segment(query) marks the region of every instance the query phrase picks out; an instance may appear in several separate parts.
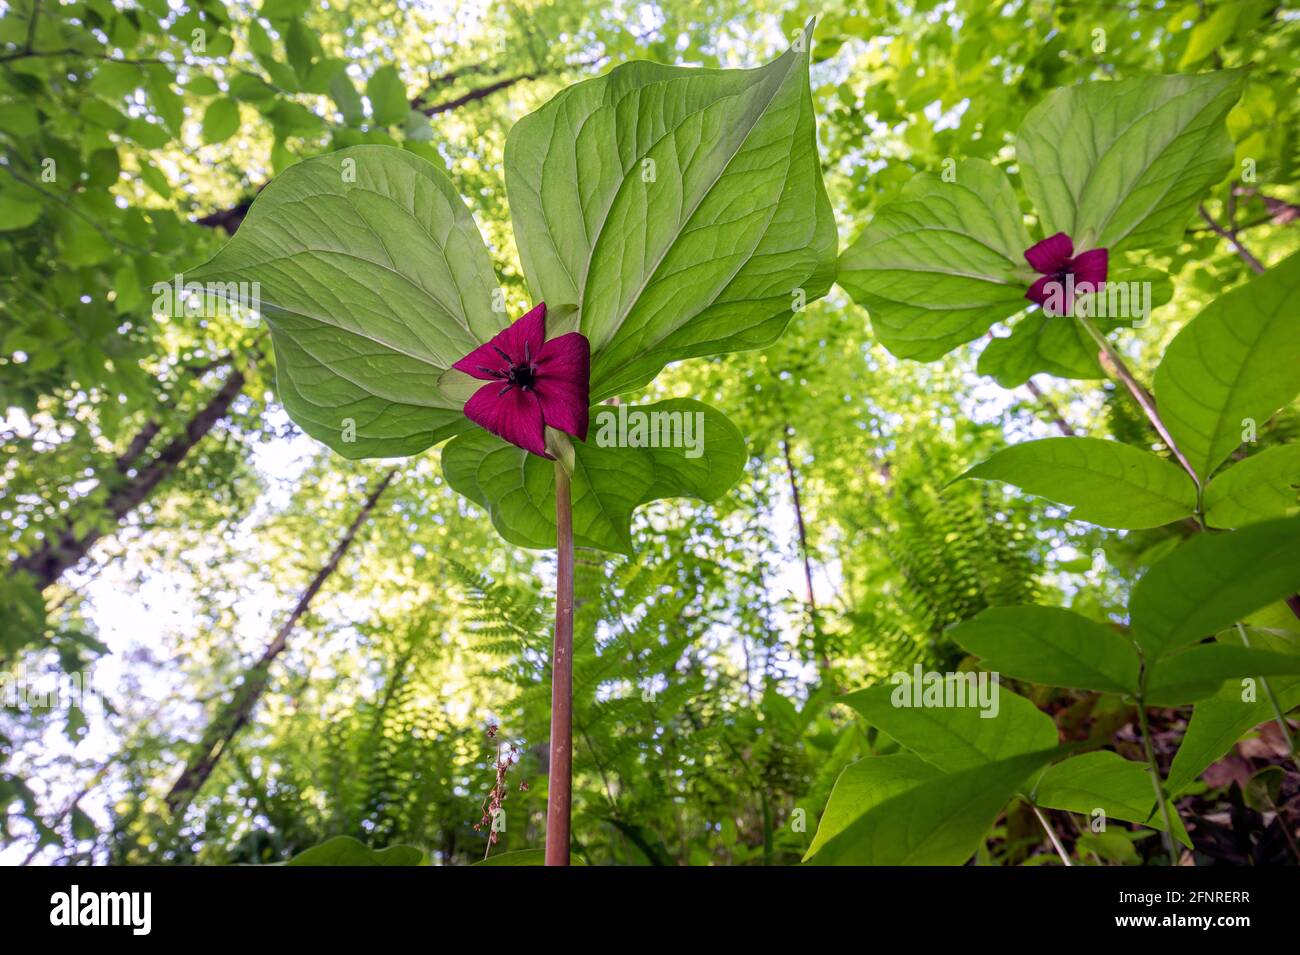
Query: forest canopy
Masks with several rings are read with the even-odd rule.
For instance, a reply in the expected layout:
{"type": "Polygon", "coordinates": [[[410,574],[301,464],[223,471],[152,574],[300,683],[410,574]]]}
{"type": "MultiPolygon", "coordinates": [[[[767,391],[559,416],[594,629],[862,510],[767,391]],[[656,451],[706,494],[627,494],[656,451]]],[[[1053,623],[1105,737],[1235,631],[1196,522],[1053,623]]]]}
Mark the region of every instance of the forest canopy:
{"type": "Polygon", "coordinates": [[[1295,865],[1300,863],[1300,309],[1300,16],[1276,2],[875,0],[819,4],[236,0],[9,0],[0,4],[0,512],[0,861],[7,864],[592,865],[1295,865]]]}

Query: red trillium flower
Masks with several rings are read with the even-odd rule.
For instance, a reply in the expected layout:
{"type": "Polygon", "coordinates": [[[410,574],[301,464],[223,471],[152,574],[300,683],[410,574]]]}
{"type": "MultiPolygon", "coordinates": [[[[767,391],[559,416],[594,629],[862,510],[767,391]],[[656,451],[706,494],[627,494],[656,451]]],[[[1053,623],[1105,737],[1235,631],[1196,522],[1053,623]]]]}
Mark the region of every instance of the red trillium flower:
{"type": "Polygon", "coordinates": [[[1067,315],[1072,313],[1075,290],[1086,283],[1088,287],[1081,291],[1095,291],[1106,281],[1108,269],[1108,249],[1093,249],[1074,256],[1073,242],[1066,233],[1060,232],[1037,243],[1024,253],[1029,265],[1043,277],[1034,282],[1026,293],[1026,298],[1042,306],[1049,315],[1067,315]],[[1049,300],[1053,307],[1048,307],[1049,300]]]}
{"type": "Polygon", "coordinates": [[[545,335],[546,304],[542,302],[487,342],[454,364],[454,368],[479,379],[490,381],[471,396],[464,409],[466,416],[490,432],[527,451],[549,458],[545,443],[546,425],[586,441],[589,422],[589,388],[590,344],[585,336],[575,331],[548,341],[545,335]]]}

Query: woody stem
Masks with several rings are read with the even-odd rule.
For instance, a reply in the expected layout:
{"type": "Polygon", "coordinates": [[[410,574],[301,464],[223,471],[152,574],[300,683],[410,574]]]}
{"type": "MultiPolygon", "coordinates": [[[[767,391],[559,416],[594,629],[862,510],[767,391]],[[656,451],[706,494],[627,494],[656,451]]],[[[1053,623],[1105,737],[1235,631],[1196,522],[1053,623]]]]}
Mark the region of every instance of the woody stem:
{"type": "Polygon", "coordinates": [[[556,616],[552,660],[552,697],[545,861],[546,866],[569,866],[572,769],[572,673],[574,594],[574,553],[570,475],[558,460],[555,465],[557,533],[557,577],[556,616]]]}
{"type": "Polygon", "coordinates": [[[1110,374],[1124,385],[1143,412],[1159,436],[1191,479],[1197,491],[1196,520],[1201,524],[1201,509],[1202,483],[1197,473],[1172,437],[1159,413],[1153,396],[1134,376],[1118,352],[1100,330],[1086,316],[1077,318],[1099,348],[1103,359],[1103,365],[1110,374]]]}

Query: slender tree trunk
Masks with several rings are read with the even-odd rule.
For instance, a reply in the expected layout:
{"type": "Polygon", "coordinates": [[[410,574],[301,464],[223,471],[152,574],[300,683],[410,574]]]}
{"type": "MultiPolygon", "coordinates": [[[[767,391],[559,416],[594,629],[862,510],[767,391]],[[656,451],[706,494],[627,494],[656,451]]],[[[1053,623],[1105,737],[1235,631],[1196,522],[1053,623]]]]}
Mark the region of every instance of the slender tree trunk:
{"type": "Polygon", "coordinates": [[[383,477],[369,495],[335,546],[327,561],[317,572],[299,598],[293,609],[255,664],[248,669],[234,696],[208,727],[186,766],[166,798],[167,805],[174,816],[182,813],[210,776],[232,740],[248,722],[269,681],[269,667],[285,649],[290,635],[327,579],[333,574],[381,496],[396,474],[394,468],[383,477]]]}
{"type": "Polygon", "coordinates": [[[1050,418],[1062,435],[1070,437],[1077,436],[1077,432],[1065,419],[1057,406],[1037,385],[1031,377],[1026,383],[1026,387],[1047,412],[1050,418]]]}
{"type": "Polygon", "coordinates": [[[781,444],[790,485],[806,588],[806,602],[813,634],[814,654],[823,677],[829,672],[830,662],[825,653],[821,632],[820,622],[814,592],[813,573],[808,548],[805,519],[803,514],[798,476],[793,463],[789,442],[791,431],[790,424],[784,422],[781,444]]]}
{"type": "Polygon", "coordinates": [[[1229,223],[1226,227],[1219,224],[1208,212],[1203,204],[1198,206],[1199,213],[1212,231],[1227,241],[1241,259],[1257,274],[1263,274],[1266,270],[1265,266],[1248,250],[1238,236],[1238,231],[1232,221],[1235,216],[1233,207],[1229,208],[1229,223]]]}
{"type": "Polygon", "coordinates": [[[571,501],[570,476],[558,460],[555,465],[557,526],[557,584],[556,615],[552,661],[552,703],[548,778],[547,825],[544,863],[548,866],[568,866],[570,862],[570,828],[572,773],[572,676],[574,597],[574,552],[571,501]]]}
{"type": "Polygon", "coordinates": [[[222,388],[188,422],[183,433],[175,437],[146,465],[130,475],[135,463],[160,431],[159,424],[148,422],[116,462],[117,474],[125,479],[115,486],[105,501],[103,517],[91,522],[89,529],[79,531],[71,520],[50,535],[42,545],[30,554],[16,559],[10,565],[11,573],[28,573],[34,578],[38,588],[43,590],[51,585],[68,569],[78,563],[95,543],[147,499],[161,482],[172,475],[189,452],[216,423],[227,415],[230,406],[245,384],[245,375],[233,366],[222,388]]]}

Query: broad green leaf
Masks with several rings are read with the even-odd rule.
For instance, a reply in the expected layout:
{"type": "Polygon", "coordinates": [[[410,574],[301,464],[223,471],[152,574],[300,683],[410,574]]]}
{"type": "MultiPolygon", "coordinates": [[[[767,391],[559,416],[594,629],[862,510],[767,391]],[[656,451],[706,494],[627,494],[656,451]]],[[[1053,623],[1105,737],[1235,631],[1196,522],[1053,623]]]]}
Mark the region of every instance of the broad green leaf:
{"type": "Polygon", "coordinates": [[[1300,674],[1300,654],[1287,654],[1221,643],[1211,643],[1191,647],[1152,664],[1144,699],[1151,705],[1160,706],[1182,705],[1211,697],[1220,691],[1226,681],[1251,677],[1290,676],[1300,674]]]}
{"type": "Polygon", "coordinates": [[[240,127],[240,115],[238,103],[233,99],[224,97],[212,101],[205,110],[202,122],[202,135],[204,143],[213,144],[223,142],[235,134],[240,127]]]}
{"type": "Polygon", "coordinates": [[[846,829],[858,818],[881,803],[922,783],[943,775],[940,770],[910,753],[867,757],[845,767],[836,781],[821,817],[813,840],[804,857],[804,861],[811,859],[828,841],[846,829]]]}
{"type": "Polygon", "coordinates": [[[592,342],[592,402],[648,383],[669,361],[762,346],[778,338],[797,308],[824,295],[833,281],[837,235],[821,174],[808,72],[807,34],[789,52],[757,70],[702,70],[634,62],[569,88],[514,126],[505,145],[505,174],[515,236],[532,298],[573,314],[576,328],[592,342]]]}
{"type": "Polygon", "coordinates": [[[1054,91],[1027,114],[1018,132],[1017,151],[1022,177],[1045,236],[1064,231],[1073,238],[1076,252],[1091,248],[1148,248],[1180,241],[1197,199],[1229,173],[1234,150],[1223,120],[1241,93],[1242,75],[1234,70],[1193,75],[1152,76],[1116,81],[1087,82],[1054,91]]]}
{"type": "Polygon", "coordinates": [[[1009,336],[993,337],[981,353],[978,363],[978,373],[992,377],[1004,388],[1013,388],[1022,384],[1035,374],[1041,372],[1068,379],[1092,379],[1105,377],[1096,356],[1097,347],[1080,323],[1049,316],[1039,308],[1016,322],[1009,336]]]}
{"type": "Polygon", "coordinates": [[[416,847],[399,845],[377,850],[369,848],[355,838],[347,836],[337,836],[296,855],[285,864],[291,866],[419,866],[424,858],[424,853],[416,847]]]}
{"type": "Polygon", "coordinates": [[[1138,658],[1131,643],[1111,628],[1063,608],[1032,606],[991,608],[949,630],[948,635],[967,651],[979,657],[984,668],[1014,678],[1047,685],[1125,694],[1135,692],[1138,682],[1138,658]]]}
{"type": "Polygon", "coordinates": [[[922,782],[875,805],[826,842],[810,862],[817,865],[961,865],[974,854],[1003,807],[1035,771],[1063,753],[1055,748],[976,765],[922,782]]]}
{"type": "MultiPolygon", "coordinates": [[[[1050,766],[1037,781],[1032,800],[1040,807],[1090,815],[1100,808],[1106,817],[1138,823],[1163,831],[1165,827],[1163,816],[1155,802],[1155,793],[1148,767],[1142,763],[1126,759],[1114,752],[1105,750],[1080,754],[1050,766]]],[[[1190,839],[1177,815],[1171,811],[1170,816],[1180,842],[1191,849],[1190,839]]]]}
{"type": "Polygon", "coordinates": [[[1256,431],[1278,410],[1300,393],[1300,313],[1295,306],[1300,293],[1300,253],[1296,253],[1253,280],[1219,297],[1186,325],[1170,344],[1155,374],[1154,386],[1159,412],[1177,445],[1204,480],[1243,442],[1243,430],[1253,425],[1256,431]]]}
{"type": "MultiPolygon", "coordinates": [[[[945,772],[957,772],[1001,759],[1047,748],[1057,743],[1057,731],[1051,719],[1026,699],[990,681],[996,708],[981,709],[970,686],[966,689],[968,705],[927,704],[923,695],[921,706],[915,705],[913,673],[907,683],[872,687],[846,695],[839,700],[855,710],[870,724],[877,727],[918,756],[945,772]]],[[[952,676],[967,678],[978,675],[972,672],[952,676]]]]}
{"type": "MultiPolygon", "coordinates": [[[[1250,686],[1243,686],[1243,680],[1226,682],[1213,696],[1197,701],[1168,775],[1167,786],[1170,793],[1176,794],[1187,787],[1209,766],[1225,754],[1245,733],[1274,717],[1273,706],[1259,681],[1250,674],[1250,686]]],[[[1300,635],[1248,628],[1249,642],[1253,648],[1281,653],[1300,654],[1300,635]]],[[[1284,714],[1300,705],[1300,676],[1278,675],[1267,680],[1284,714]]],[[[1240,635],[1233,629],[1220,635],[1219,640],[1240,642],[1240,635]]]]}
{"type": "Polygon", "coordinates": [[[383,126],[395,125],[404,121],[410,106],[405,87],[395,67],[388,65],[380,68],[372,76],[367,84],[366,93],[370,103],[372,116],[376,124],[383,126]]]}
{"type": "Polygon", "coordinates": [[[440,393],[436,381],[455,362],[507,324],[508,318],[491,310],[496,282],[489,257],[471,215],[447,178],[431,164],[401,149],[383,146],[358,146],[298,163],[276,178],[257,198],[236,235],[210,262],[185,276],[187,281],[230,283],[222,292],[227,298],[252,295],[254,282],[275,344],[278,388],[287,411],[306,432],[349,458],[411,455],[472,425],[462,415],[464,399],[440,393]]]}
{"type": "Polygon", "coordinates": [[[954,181],[944,181],[943,176],[924,172],[911,178],[898,199],[885,205],[840,259],[838,281],[858,303],[868,309],[874,334],[889,351],[899,357],[928,361],[984,334],[992,324],[1030,306],[1024,294],[1033,280],[1023,253],[1031,245],[1014,191],[1004,173],[984,160],[968,160],[956,165],[954,181]]]}
{"type": "Polygon", "coordinates": [[[1300,443],[1269,448],[1238,463],[1216,475],[1204,490],[1205,519],[1211,526],[1226,528],[1237,527],[1272,518],[1290,516],[1300,510],[1300,443]]]}
{"type": "Polygon", "coordinates": [[[1073,506],[1072,519],[1123,529],[1154,528],[1193,515],[1196,503],[1195,487],[1185,472],[1174,464],[1150,452],[1114,441],[1080,437],[1059,437],[1026,442],[1005,449],[960,476],[1003,481],[1062,504],[1073,506]]]}
{"type": "Polygon", "coordinates": [[[1153,566],[1134,586],[1129,606],[1134,636],[1146,652],[1148,662],[1213,634],[1260,608],[1295,592],[1300,585],[1300,517],[1258,523],[1229,533],[1196,535],[1153,566]]]}
{"type": "MultiPolygon", "coordinates": [[[[602,435],[609,422],[601,415],[618,415],[619,409],[599,405],[591,410],[591,430],[587,442],[574,442],[576,460],[571,489],[575,543],[619,553],[632,553],[631,520],[635,508],[655,500],[672,497],[692,497],[707,501],[722,496],[740,477],[748,453],[744,439],[732,423],[717,410],[689,399],[674,399],[652,405],[626,408],[629,415],[638,411],[653,421],[691,422],[694,438],[701,442],[698,456],[688,458],[691,448],[602,446],[602,435]]],[[[509,542],[532,548],[554,548],[556,539],[554,464],[476,428],[448,443],[442,454],[443,472],[452,488],[486,508],[498,532],[509,542]]]]}

